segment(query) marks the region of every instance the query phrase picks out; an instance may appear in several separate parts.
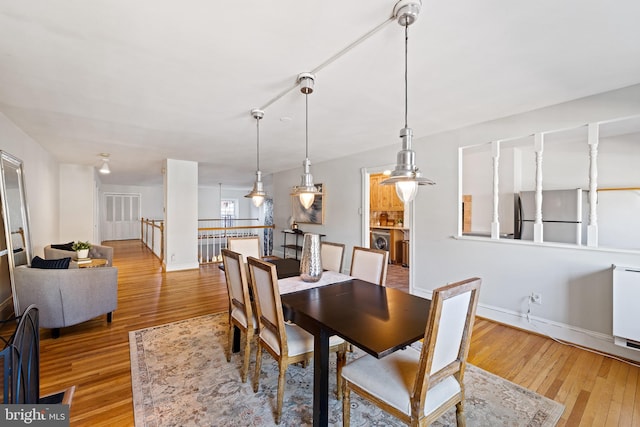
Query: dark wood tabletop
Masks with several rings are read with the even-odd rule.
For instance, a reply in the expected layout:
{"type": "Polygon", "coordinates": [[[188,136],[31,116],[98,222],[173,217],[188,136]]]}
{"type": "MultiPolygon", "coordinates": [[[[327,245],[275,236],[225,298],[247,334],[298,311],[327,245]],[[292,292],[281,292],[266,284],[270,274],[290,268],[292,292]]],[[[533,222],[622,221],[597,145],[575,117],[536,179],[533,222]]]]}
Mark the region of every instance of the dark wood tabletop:
{"type": "Polygon", "coordinates": [[[292,258],[282,258],[278,259],[269,259],[265,260],[265,261],[275,265],[277,273],[277,278],[280,279],[297,276],[300,275],[300,261],[292,258]]]}
{"type": "Polygon", "coordinates": [[[380,358],[407,346],[423,337],[430,308],[430,301],[396,289],[384,287],[357,279],[349,281],[287,294],[281,296],[283,310],[286,318],[314,335],[314,373],[313,422],[314,426],[328,426],[328,407],[329,337],[333,335],[340,336],[373,356],[380,358]]]}
{"type": "Polygon", "coordinates": [[[310,320],[321,324],[330,331],[330,335],[338,335],[377,358],[381,358],[418,340],[423,338],[430,307],[431,301],[396,289],[384,287],[357,279],[293,293],[281,296],[285,318],[301,326],[310,320]]]}

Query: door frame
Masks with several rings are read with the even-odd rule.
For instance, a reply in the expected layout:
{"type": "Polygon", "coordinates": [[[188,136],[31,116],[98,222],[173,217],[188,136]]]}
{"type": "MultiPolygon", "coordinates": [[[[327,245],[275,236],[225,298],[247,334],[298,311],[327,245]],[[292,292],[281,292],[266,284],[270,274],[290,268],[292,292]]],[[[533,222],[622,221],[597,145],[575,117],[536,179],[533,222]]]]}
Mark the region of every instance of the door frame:
{"type": "MultiPolygon", "coordinates": [[[[361,246],[370,248],[370,209],[370,174],[381,173],[387,170],[392,170],[394,165],[384,165],[386,166],[366,167],[361,168],[361,186],[362,190],[361,195],[361,246]]],[[[409,228],[409,292],[413,294],[415,271],[414,255],[415,245],[411,242],[415,242],[415,230],[414,226],[415,220],[415,200],[405,205],[405,218],[406,222],[405,226],[409,228]]]]}

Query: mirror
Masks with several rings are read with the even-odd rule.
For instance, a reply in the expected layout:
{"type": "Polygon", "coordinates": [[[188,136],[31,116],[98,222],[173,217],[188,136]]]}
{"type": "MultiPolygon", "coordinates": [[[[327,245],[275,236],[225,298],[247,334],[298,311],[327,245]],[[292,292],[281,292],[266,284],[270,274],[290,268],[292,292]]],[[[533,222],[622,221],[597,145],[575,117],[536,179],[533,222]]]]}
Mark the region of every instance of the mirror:
{"type": "Polygon", "coordinates": [[[2,226],[0,232],[0,311],[4,319],[11,308],[14,286],[13,273],[15,267],[29,264],[32,257],[27,205],[24,186],[22,161],[8,153],[0,151],[0,195],[2,219],[2,226]]]}

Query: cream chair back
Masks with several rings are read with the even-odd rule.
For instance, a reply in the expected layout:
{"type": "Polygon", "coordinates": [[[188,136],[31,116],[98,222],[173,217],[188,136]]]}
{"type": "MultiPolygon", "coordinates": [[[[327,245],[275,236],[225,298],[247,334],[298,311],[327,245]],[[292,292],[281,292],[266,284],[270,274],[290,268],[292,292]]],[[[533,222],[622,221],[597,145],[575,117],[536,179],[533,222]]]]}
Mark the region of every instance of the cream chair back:
{"type": "Polygon", "coordinates": [[[342,274],[342,268],[345,245],[343,244],[327,242],[321,242],[321,260],[323,269],[337,272],[342,274]]]}
{"type": "Polygon", "coordinates": [[[276,268],[274,264],[267,263],[253,257],[249,257],[248,262],[251,278],[251,283],[260,329],[260,338],[275,352],[280,355],[287,354],[286,334],[284,330],[284,319],[278,285],[277,278],[276,268]]]}
{"type": "Polygon", "coordinates": [[[356,278],[383,286],[385,285],[386,280],[388,256],[388,252],[383,250],[360,247],[354,247],[351,264],[350,275],[356,278]]]}
{"type": "Polygon", "coordinates": [[[245,260],[245,263],[249,256],[256,258],[261,259],[260,242],[259,237],[255,236],[253,237],[227,237],[227,248],[232,251],[242,254],[245,260]]]}
{"type": "Polygon", "coordinates": [[[256,327],[252,323],[253,314],[249,296],[248,284],[244,264],[243,256],[240,254],[227,249],[223,249],[222,254],[229,299],[229,308],[233,317],[245,323],[244,327],[256,327]],[[236,313],[238,309],[243,313],[236,313]]]}

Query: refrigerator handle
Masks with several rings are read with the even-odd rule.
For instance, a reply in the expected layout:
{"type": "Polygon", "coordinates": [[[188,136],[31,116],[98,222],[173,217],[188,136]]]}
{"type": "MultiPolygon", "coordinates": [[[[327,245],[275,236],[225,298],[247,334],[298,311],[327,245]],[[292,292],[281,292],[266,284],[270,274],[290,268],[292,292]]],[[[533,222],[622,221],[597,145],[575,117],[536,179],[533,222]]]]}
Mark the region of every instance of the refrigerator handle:
{"type": "Polygon", "coordinates": [[[514,239],[521,239],[522,227],[522,214],[523,216],[521,200],[519,194],[516,193],[514,196],[514,225],[514,239]]]}

